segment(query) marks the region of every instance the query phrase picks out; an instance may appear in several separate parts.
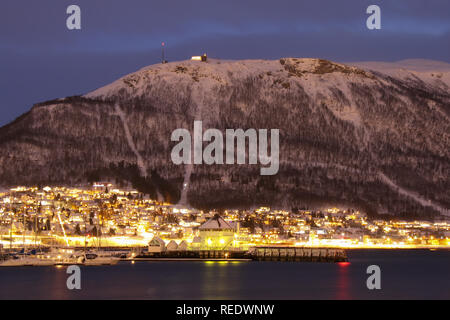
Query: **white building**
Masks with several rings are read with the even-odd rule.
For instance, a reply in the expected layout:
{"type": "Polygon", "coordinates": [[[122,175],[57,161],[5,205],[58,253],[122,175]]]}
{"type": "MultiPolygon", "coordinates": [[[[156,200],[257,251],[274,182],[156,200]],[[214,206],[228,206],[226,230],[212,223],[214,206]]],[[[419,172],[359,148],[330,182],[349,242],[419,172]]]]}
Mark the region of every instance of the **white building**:
{"type": "Polygon", "coordinates": [[[191,60],[196,61],[206,62],[207,61],[207,57],[206,53],[201,56],[193,56],[192,55],[191,60]]]}
{"type": "Polygon", "coordinates": [[[172,240],[167,244],[166,249],[168,251],[174,251],[178,250],[178,246],[176,242],[173,240],[172,240]]]}
{"type": "Polygon", "coordinates": [[[223,250],[228,248],[231,246],[234,239],[234,230],[233,226],[217,214],[199,227],[199,234],[200,240],[199,247],[200,249],[217,250],[223,250]]]}
{"type": "Polygon", "coordinates": [[[148,247],[148,252],[163,252],[166,250],[165,243],[163,240],[158,237],[155,237],[149,242],[148,247]]]}

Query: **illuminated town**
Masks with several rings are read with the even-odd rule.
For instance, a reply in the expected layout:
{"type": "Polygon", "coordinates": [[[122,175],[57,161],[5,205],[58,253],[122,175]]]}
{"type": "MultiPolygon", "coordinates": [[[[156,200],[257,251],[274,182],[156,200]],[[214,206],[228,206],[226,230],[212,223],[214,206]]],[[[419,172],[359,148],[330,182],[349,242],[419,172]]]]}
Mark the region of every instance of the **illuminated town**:
{"type": "Polygon", "coordinates": [[[294,212],[278,210],[262,207],[255,210],[230,210],[206,212],[155,201],[132,189],[121,190],[108,183],[98,183],[91,186],[82,188],[50,187],[18,187],[0,193],[0,246],[3,250],[16,248],[59,247],[113,247],[136,248],[147,247],[153,239],[162,240],[167,247],[182,247],[186,249],[231,250],[271,245],[278,246],[340,248],[448,248],[450,244],[450,223],[446,221],[429,222],[423,221],[397,221],[371,220],[363,213],[350,209],[342,210],[335,208],[319,211],[298,210],[294,212]],[[225,223],[228,229],[219,233],[216,237],[212,234],[200,234],[201,226],[218,215],[225,223]]]}

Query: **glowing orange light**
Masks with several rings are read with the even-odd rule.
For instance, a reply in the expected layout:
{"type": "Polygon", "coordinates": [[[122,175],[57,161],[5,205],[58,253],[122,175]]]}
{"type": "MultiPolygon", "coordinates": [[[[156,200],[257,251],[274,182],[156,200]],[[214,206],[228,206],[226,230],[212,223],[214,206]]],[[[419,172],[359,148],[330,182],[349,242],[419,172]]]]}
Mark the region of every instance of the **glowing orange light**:
{"type": "Polygon", "coordinates": [[[350,262],[338,262],[338,265],[341,267],[346,267],[350,265],[350,262]]]}

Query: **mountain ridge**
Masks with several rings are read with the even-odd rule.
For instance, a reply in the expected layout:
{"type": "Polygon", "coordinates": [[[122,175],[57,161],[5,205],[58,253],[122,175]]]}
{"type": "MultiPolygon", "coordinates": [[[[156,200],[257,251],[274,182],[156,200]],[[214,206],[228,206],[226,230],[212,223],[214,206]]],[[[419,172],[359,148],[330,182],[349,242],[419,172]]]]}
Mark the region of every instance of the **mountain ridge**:
{"type": "Polygon", "coordinates": [[[211,59],[207,62],[183,61],[145,67],[83,96],[59,99],[35,105],[29,112],[0,129],[0,146],[4,151],[0,157],[0,181],[9,184],[34,183],[74,183],[100,178],[115,179],[119,182],[129,181],[148,192],[177,203],[184,196],[190,204],[200,207],[246,206],[264,204],[286,207],[316,207],[326,204],[337,204],[360,207],[369,212],[411,215],[447,215],[450,207],[449,159],[449,134],[450,96],[447,83],[440,78],[417,73],[391,74],[360,67],[311,58],[283,58],[279,60],[250,60],[228,61],[211,59]],[[201,120],[210,128],[280,128],[280,174],[274,178],[260,177],[254,166],[176,166],[170,163],[170,133],[176,128],[191,128],[194,120],[201,120]]]}

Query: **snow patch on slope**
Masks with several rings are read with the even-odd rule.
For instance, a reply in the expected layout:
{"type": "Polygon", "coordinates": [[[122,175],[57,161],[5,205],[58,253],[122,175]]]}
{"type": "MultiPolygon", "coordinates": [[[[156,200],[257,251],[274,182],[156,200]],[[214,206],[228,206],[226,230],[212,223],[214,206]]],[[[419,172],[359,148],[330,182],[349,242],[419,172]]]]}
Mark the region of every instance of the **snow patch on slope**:
{"type": "Polygon", "coordinates": [[[147,169],[144,161],[142,157],[138,151],[135,145],[131,134],[128,126],[126,116],[122,109],[121,109],[119,105],[115,104],[115,111],[121,120],[124,130],[126,139],[130,148],[136,156],[137,160],[137,164],[139,168],[140,172],[141,177],[146,177],[147,175],[147,169]]]}
{"type": "Polygon", "coordinates": [[[399,186],[393,181],[389,178],[383,173],[379,171],[378,176],[382,182],[389,186],[392,189],[398,193],[413,199],[415,201],[419,203],[423,206],[425,207],[427,206],[431,207],[439,212],[444,215],[450,215],[450,210],[442,207],[438,205],[431,202],[431,200],[426,200],[416,193],[406,189],[399,186]]]}
{"type": "MultiPolygon", "coordinates": [[[[208,122],[207,119],[204,119],[204,110],[208,111],[208,98],[213,98],[212,96],[208,96],[208,93],[211,94],[214,83],[205,79],[202,79],[192,87],[192,100],[196,105],[196,109],[195,120],[201,120],[204,127],[207,127],[208,122]]],[[[185,171],[181,193],[181,196],[178,205],[182,205],[184,206],[188,204],[187,197],[188,192],[190,187],[190,179],[191,175],[194,170],[193,160],[191,157],[191,163],[186,165],[185,166],[185,171]]],[[[190,156],[193,157],[193,155],[190,156]]]]}

